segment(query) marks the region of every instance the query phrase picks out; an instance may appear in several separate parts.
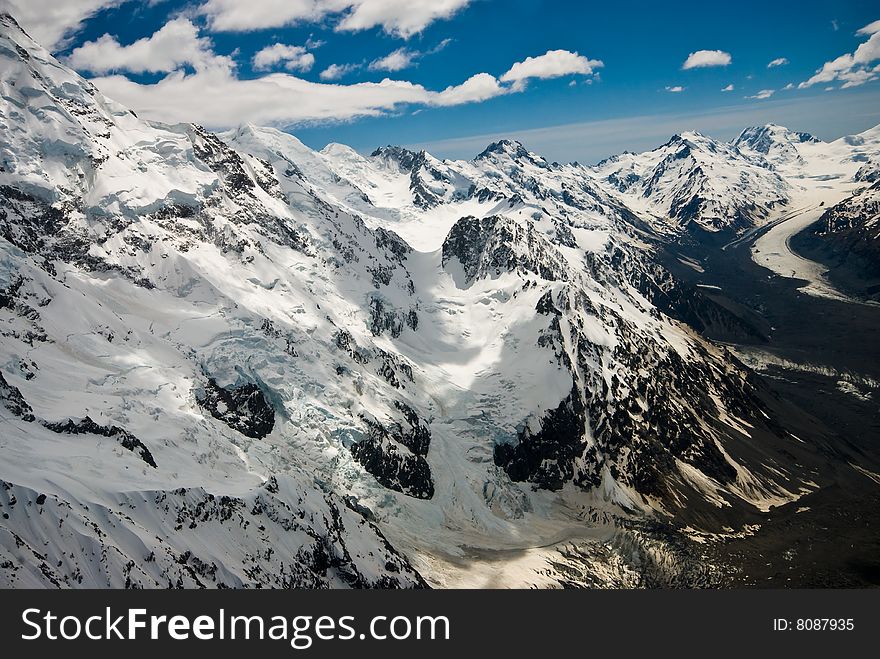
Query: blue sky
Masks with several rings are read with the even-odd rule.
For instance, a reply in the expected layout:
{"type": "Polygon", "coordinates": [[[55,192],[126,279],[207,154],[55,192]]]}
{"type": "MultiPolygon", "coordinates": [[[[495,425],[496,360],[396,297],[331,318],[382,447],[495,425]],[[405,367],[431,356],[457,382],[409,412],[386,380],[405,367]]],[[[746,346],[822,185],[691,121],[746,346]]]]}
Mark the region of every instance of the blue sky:
{"type": "Polygon", "coordinates": [[[56,0],[6,0],[24,26],[111,96],[143,113],[164,121],[198,121],[218,130],[246,121],[284,126],[313,148],[340,141],[363,151],[388,143],[424,147],[443,157],[471,157],[492,139],[510,135],[551,159],[591,162],[617,151],[651,149],[675,132],[692,129],[728,139],[747,125],[776,122],[829,139],[880,124],[880,23],[877,2],[596,3],[537,0],[169,0],[69,0],[66,14],[44,10],[56,0]]]}

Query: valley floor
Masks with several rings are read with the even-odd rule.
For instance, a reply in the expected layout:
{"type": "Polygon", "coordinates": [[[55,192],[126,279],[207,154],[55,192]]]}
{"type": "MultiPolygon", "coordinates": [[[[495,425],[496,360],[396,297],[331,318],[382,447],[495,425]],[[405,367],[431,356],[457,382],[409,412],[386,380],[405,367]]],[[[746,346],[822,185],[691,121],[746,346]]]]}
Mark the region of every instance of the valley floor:
{"type": "Polygon", "coordinates": [[[825,427],[835,430],[837,437],[827,449],[838,463],[826,485],[790,504],[770,510],[755,532],[709,544],[707,556],[730,569],[731,584],[764,587],[880,587],[880,420],[880,342],[876,341],[880,320],[880,307],[847,297],[826,281],[823,266],[798,255],[791,248],[790,238],[817,220],[825,208],[814,203],[762,231],[758,231],[719,250],[693,250],[676,256],[670,267],[727,306],[739,309],[766,332],[768,341],[742,340],[729,346],[739,358],[763,375],[779,399],[807,411],[825,427]],[[682,265],[683,261],[697,264],[702,272],[682,265]]]}

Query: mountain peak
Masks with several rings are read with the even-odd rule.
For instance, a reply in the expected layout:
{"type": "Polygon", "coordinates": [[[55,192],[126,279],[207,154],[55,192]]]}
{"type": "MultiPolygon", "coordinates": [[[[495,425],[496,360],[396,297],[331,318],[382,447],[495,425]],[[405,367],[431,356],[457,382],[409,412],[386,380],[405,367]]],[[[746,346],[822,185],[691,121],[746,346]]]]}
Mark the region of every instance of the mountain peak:
{"type": "Polygon", "coordinates": [[[769,123],[762,126],[754,126],[744,129],[733,143],[737,148],[746,147],[754,151],[766,155],[776,146],[783,148],[805,143],[817,143],[821,140],[808,133],[794,131],[777,124],[769,123]]]}
{"type": "Polygon", "coordinates": [[[425,151],[416,152],[399,146],[388,145],[383,147],[378,148],[370,154],[371,158],[379,159],[387,163],[395,165],[403,171],[411,171],[417,162],[425,158],[425,151]]]}
{"type": "Polygon", "coordinates": [[[12,14],[7,11],[0,9],[0,35],[9,37],[11,32],[16,32],[25,37],[33,43],[31,44],[34,48],[38,46],[12,14]]]}
{"type": "Polygon", "coordinates": [[[516,161],[525,160],[538,167],[544,169],[548,168],[548,164],[545,158],[531,152],[519,141],[507,139],[503,139],[492,143],[476,156],[475,161],[498,159],[516,161]]]}
{"type": "Polygon", "coordinates": [[[530,155],[521,142],[514,140],[506,139],[502,139],[488,145],[475,159],[483,159],[488,157],[492,154],[506,154],[513,157],[527,157],[530,155]]]}

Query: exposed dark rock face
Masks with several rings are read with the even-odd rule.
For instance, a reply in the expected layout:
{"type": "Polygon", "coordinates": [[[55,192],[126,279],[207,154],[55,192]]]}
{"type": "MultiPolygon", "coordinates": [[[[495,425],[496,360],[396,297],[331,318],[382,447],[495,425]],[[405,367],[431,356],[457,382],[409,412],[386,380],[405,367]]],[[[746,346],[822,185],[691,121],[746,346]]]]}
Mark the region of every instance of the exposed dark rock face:
{"type": "Polygon", "coordinates": [[[60,434],[92,434],[115,439],[122,447],[137,454],[143,461],[153,468],[158,467],[151,453],[142,441],[126,430],[117,426],[104,426],[96,423],[87,416],[79,421],[68,420],[64,422],[44,422],[43,424],[47,429],[60,434]]]}
{"type": "Polygon", "coordinates": [[[370,156],[374,158],[380,158],[389,163],[394,163],[401,171],[410,173],[410,188],[415,206],[422,209],[433,208],[443,201],[430,187],[422,177],[426,176],[436,182],[442,182],[447,179],[436,167],[432,166],[425,151],[415,152],[399,147],[389,146],[377,149],[370,156]]]}
{"type": "Polygon", "coordinates": [[[47,238],[56,234],[64,224],[64,215],[62,211],[16,188],[8,186],[0,186],[0,233],[5,240],[29,253],[41,252],[46,245],[47,238]]]}
{"type": "Polygon", "coordinates": [[[34,421],[35,419],[30,406],[25,400],[18,388],[11,385],[6,381],[1,371],[0,373],[0,402],[14,415],[28,422],[34,421]]]}
{"type": "Polygon", "coordinates": [[[533,273],[547,280],[554,280],[569,269],[564,260],[530,224],[524,226],[505,218],[493,216],[483,218],[467,217],[460,220],[453,226],[443,244],[442,261],[445,267],[452,257],[458,258],[468,282],[480,276],[494,276],[516,269],[533,273]]]}
{"type": "Polygon", "coordinates": [[[415,331],[418,327],[418,314],[415,309],[411,309],[407,312],[400,311],[392,307],[378,295],[370,297],[370,330],[374,336],[378,336],[387,331],[394,338],[399,337],[405,326],[415,331]]]}
{"type": "Polygon", "coordinates": [[[369,363],[373,356],[369,351],[359,346],[351,334],[345,330],[339,330],[334,336],[334,342],[337,348],[347,353],[353,361],[361,365],[369,363]]]}
{"type": "Polygon", "coordinates": [[[231,195],[248,194],[257,187],[245,170],[242,158],[215,135],[197,125],[192,125],[193,148],[195,155],[220,176],[231,195]]]}
{"type": "MultiPolygon", "coordinates": [[[[676,350],[656,346],[639,327],[611,307],[594,305],[585,288],[591,280],[605,286],[634,286],[675,316],[704,311],[697,298],[688,301],[686,291],[660,266],[641,273],[641,262],[630,262],[614,251],[588,255],[583,262],[583,272],[574,271],[544,235],[504,218],[462,218],[450,232],[443,249],[444,263],[454,256],[460,263],[468,280],[517,270],[527,279],[535,275],[557,286],[540,297],[535,312],[551,317],[549,327],[539,336],[538,345],[555,351],[560,364],[572,374],[573,389],[561,403],[527,425],[512,444],[498,444],[493,459],[514,480],[531,482],[542,488],[557,489],[569,481],[588,490],[601,484],[604,469],[616,480],[645,495],[668,499],[678,460],[688,463],[723,485],[734,482],[737,473],[718,447],[717,438],[734,436],[735,432],[718,420],[727,412],[773,432],[761,411],[765,409],[746,370],[738,364],[724,364],[695,343],[693,349],[700,352],[685,360],[676,350]],[[589,326],[597,322],[614,332],[614,347],[594,343],[589,326]]],[[[659,320],[659,312],[652,308],[650,314],[659,320]]]]}
{"type": "Polygon", "coordinates": [[[5,518],[26,517],[25,507],[32,502],[40,507],[40,519],[64,519],[53,531],[64,543],[54,547],[43,542],[38,523],[22,523],[16,528],[14,549],[7,553],[18,560],[0,563],[0,575],[6,584],[18,584],[16,572],[30,562],[44,584],[60,588],[90,586],[89,573],[109,588],[427,588],[426,582],[403,555],[396,551],[377,527],[352,504],[309,487],[293,483],[289,477],[271,477],[257,489],[242,496],[216,495],[201,488],[182,488],[152,492],[119,493],[116,505],[72,506],[56,495],[41,493],[0,479],[0,506],[5,518]],[[128,538],[135,539],[137,561],[119,554],[128,538]],[[225,552],[222,563],[204,538],[222,542],[225,552]],[[70,552],[82,542],[94,543],[95,552],[70,552]],[[362,542],[365,536],[372,541],[370,556],[365,558],[362,542]],[[108,527],[121,530],[123,539],[100,530],[108,527]],[[155,533],[144,533],[144,528],[156,528],[155,533]]]}
{"type": "MultiPolygon", "coordinates": [[[[105,426],[95,423],[88,415],[79,421],[69,420],[61,422],[39,421],[47,429],[60,434],[91,434],[115,439],[123,448],[137,454],[144,462],[154,468],[158,467],[150,451],[142,441],[130,432],[118,426],[105,426]]],[[[11,413],[27,422],[37,422],[32,409],[26,401],[18,388],[10,385],[0,372],[0,401],[11,413]]]]}
{"type": "Polygon", "coordinates": [[[515,162],[519,163],[524,161],[542,168],[546,168],[549,166],[543,158],[533,156],[520,142],[513,140],[504,139],[492,143],[477,156],[475,160],[480,160],[504,158],[509,158],[515,162]]]}
{"type": "Polygon", "coordinates": [[[389,163],[394,163],[401,171],[408,172],[412,171],[420,160],[420,153],[415,152],[405,148],[397,146],[388,145],[388,146],[378,148],[371,154],[370,158],[379,158],[384,160],[389,163]]]}
{"type": "Polygon", "coordinates": [[[5,289],[0,289],[0,309],[7,309],[12,310],[14,309],[19,290],[20,290],[24,282],[23,278],[19,276],[5,289]]]}
{"type": "Polygon", "coordinates": [[[495,464],[505,469],[512,480],[533,482],[546,489],[558,490],[567,482],[575,479],[574,463],[584,451],[582,442],[585,425],[585,412],[579,392],[575,387],[556,409],[548,411],[540,422],[540,430],[534,433],[527,428],[521,431],[516,444],[497,444],[494,451],[495,464]]]}
{"type": "Polygon", "coordinates": [[[263,393],[257,385],[249,383],[236,387],[226,388],[219,386],[213,378],[209,378],[203,392],[197,395],[198,403],[213,416],[231,428],[246,436],[259,439],[271,433],[275,424],[275,411],[267,401],[263,393]]]}
{"type": "Polygon", "coordinates": [[[406,404],[398,401],[396,406],[403,418],[386,425],[362,415],[362,419],[368,428],[367,437],[350,447],[354,458],[384,486],[410,496],[423,499],[431,499],[434,494],[434,485],[430,468],[425,458],[429,449],[431,436],[428,427],[424,425],[416,412],[406,404]]]}
{"type": "Polygon", "coordinates": [[[880,180],[880,160],[870,160],[861,166],[854,176],[855,182],[874,183],[880,180]]]}
{"type": "Polygon", "coordinates": [[[411,246],[407,243],[395,232],[379,227],[374,230],[376,246],[389,252],[395,256],[400,263],[412,252],[411,246]]]}

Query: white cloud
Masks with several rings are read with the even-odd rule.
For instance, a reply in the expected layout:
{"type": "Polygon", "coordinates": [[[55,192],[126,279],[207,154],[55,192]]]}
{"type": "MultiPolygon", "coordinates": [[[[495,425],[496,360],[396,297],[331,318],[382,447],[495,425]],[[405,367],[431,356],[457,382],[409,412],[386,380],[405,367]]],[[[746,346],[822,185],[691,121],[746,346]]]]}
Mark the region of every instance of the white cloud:
{"type": "Polygon", "coordinates": [[[776,92],[772,89],[765,89],[760,91],[753,95],[744,97],[748,99],[752,99],[763,100],[769,98],[776,92]]]}
{"type": "Polygon", "coordinates": [[[217,31],[248,31],[281,27],[302,22],[319,22],[329,17],[336,20],[335,29],[339,31],[358,31],[380,26],[387,33],[406,38],[422,32],[427,26],[438,20],[447,19],[470,4],[473,0],[207,0],[197,11],[207,17],[210,28],[217,31]]]}
{"type": "Polygon", "coordinates": [[[795,88],[795,85],[792,83],[787,83],[783,88],[784,91],[790,90],[795,88]]]}
{"type": "Polygon", "coordinates": [[[385,56],[375,60],[369,64],[368,68],[372,71],[383,71],[394,72],[409,68],[417,57],[421,54],[404,48],[400,48],[385,56]]]}
{"type": "Polygon", "coordinates": [[[0,0],[0,11],[5,11],[13,15],[23,28],[39,43],[50,50],[60,49],[67,43],[68,39],[80,29],[84,21],[102,10],[123,4],[128,0],[0,0]]]}
{"type": "Polygon", "coordinates": [[[511,89],[502,87],[494,76],[486,73],[480,73],[473,76],[460,85],[449,87],[432,98],[430,105],[447,106],[458,105],[467,103],[480,102],[511,92],[511,89]]]}
{"type": "Polygon", "coordinates": [[[362,64],[336,64],[334,63],[329,66],[320,73],[319,76],[322,80],[329,81],[339,80],[346,75],[362,67],[362,64]]]}
{"type": "MultiPolygon", "coordinates": [[[[158,82],[141,83],[119,74],[95,77],[92,82],[108,96],[128,106],[147,118],[172,123],[195,121],[211,128],[231,127],[244,122],[282,126],[346,120],[398,111],[405,106],[443,107],[482,102],[506,94],[521,92],[530,78],[551,78],[569,74],[588,75],[603,63],[566,51],[550,51],[542,56],[515,63],[501,79],[487,73],[476,73],[460,84],[436,91],[408,81],[387,79],[346,85],[332,82],[351,71],[365,67],[367,63],[333,64],[320,73],[321,83],[304,80],[291,73],[276,72],[252,79],[239,78],[233,57],[215,54],[210,38],[200,37],[198,29],[188,18],[174,18],[154,34],[124,46],[107,34],[74,50],[69,59],[74,66],[100,74],[123,71],[138,73],[166,73],[158,82]]],[[[290,71],[311,69],[315,59],[304,47],[277,43],[258,51],[252,60],[255,71],[282,64],[290,71]]],[[[398,50],[370,68],[398,69],[418,57],[438,52],[449,44],[448,38],[427,52],[398,50]]]]}
{"type": "Polygon", "coordinates": [[[812,77],[797,86],[802,89],[810,87],[816,84],[823,84],[838,81],[842,82],[841,88],[848,88],[858,86],[870,81],[876,80],[880,75],[880,65],[874,65],[875,61],[880,60],[880,20],[871,23],[858,30],[856,34],[869,37],[867,41],[861,43],[852,54],[847,53],[825,63],[812,77]]]}
{"type": "Polygon", "coordinates": [[[767,68],[772,68],[782,66],[789,64],[789,60],[784,57],[774,59],[767,64],[767,68]]]}
{"type": "Polygon", "coordinates": [[[420,59],[426,56],[437,54],[446,48],[453,41],[449,37],[441,41],[434,47],[429,50],[424,52],[405,48],[399,48],[385,56],[372,61],[367,68],[372,71],[383,71],[394,72],[406,69],[412,66],[420,59]]]}
{"type": "Polygon", "coordinates": [[[255,79],[237,79],[231,70],[219,67],[191,74],[178,71],[153,84],[140,84],[120,75],[93,79],[94,83],[107,95],[136,110],[141,116],[170,123],[194,121],[215,129],[232,127],[244,122],[266,125],[287,126],[346,120],[367,116],[378,116],[396,110],[402,105],[451,106],[484,101],[512,91],[501,86],[493,76],[483,73],[473,76],[463,83],[438,92],[410,82],[386,79],[378,83],[368,82],[346,85],[311,82],[286,73],[274,73],[255,79]]]}
{"type": "Polygon", "coordinates": [[[667,92],[674,93],[679,93],[684,92],[685,88],[681,86],[668,86],[664,88],[667,92]]]}
{"type": "Polygon", "coordinates": [[[732,62],[732,58],[729,53],[719,50],[700,50],[690,54],[682,66],[683,71],[695,68],[726,66],[732,62]]]}
{"type": "Polygon", "coordinates": [[[603,62],[582,56],[577,53],[564,50],[551,50],[543,55],[536,57],[527,57],[524,61],[515,63],[500,79],[504,83],[512,83],[516,91],[524,88],[528,80],[533,78],[544,79],[555,78],[573,74],[582,75],[592,75],[596,69],[604,66],[603,62]]]}
{"type": "Polygon", "coordinates": [[[287,73],[272,73],[256,79],[239,79],[229,58],[216,57],[211,66],[197,68],[194,73],[178,69],[155,83],[142,84],[119,75],[95,78],[93,82],[107,95],[136,110],[141,116],[170,123],[194,121],[212,128],[225,128],[248,122],[286,127],[331,121],[343,121],[366,116],[377,116],[400,110],[401,106],[443,107],[482,102],[504,95],[523,91],[525,80],[592,71],[599,63],[572,53],[559,57],[564,51],[551,51],[548,57],[530,58],[513,66],[501,80],[487,73],[477,73],[460,84],[434,91],[408,81],[386,79],[379,82],[364,82],[346,85],[328,82],[361,65],[333,65],[320,73],[323,82],[308,81],[287,73]]]}
{"type": "Polygon", "coordinates": [[[198,30],[187,18],[177,18],[167,23],[151,36],[140,39],[129,45],[121,45],[112,35],[106,34],[73,50],[66,63],[77,69],[101,74],[113,71],[127,71],[135,73],[168,73],[188,64],[198,70],[213,66],[232,66],[231,59],[213,54],[211,40],[198,36],[198,30]]]}
{"type": "Polygon", "coordinates": [[[856,31],[856,35],[861,36],[869,36],[878,32],[880,32],[880,20],[876,20],[860,29],[856,31]]]}
{"type": "Polygon", "coordinates": [[[733,84],[728,84],[728,85],[720,90],[723,92],[729,92],[734,91],[735,88],[733,84]]]}
{"type": "Polygon", "coordinates": [[[308,72],[314,66],[315,57],[302,46],[289,45],[278,43],[271,46],[267,46],[256,53],[253,59],[254,70],[267,70],[282,62],[287,70],[308,72]]]}
{"type": "Polygon", "coordinates": [[[342,85],[310,82],[286,73],[275,73],[251,80],[238,79],[227,70],[216,69],[194,74],[172,73],[156,84],[139,84],[119,75],[94,79],[95,84],[107,95],[137,110],[141,116],[167,122],[195,121],[211,128],[225,128],[248,122],[264,125],[284,126],[383,114],[405,103],[425,103],[431,96],[423,87],[408,82],[385,80],[380,83],[365,83],[342,85]]]}

